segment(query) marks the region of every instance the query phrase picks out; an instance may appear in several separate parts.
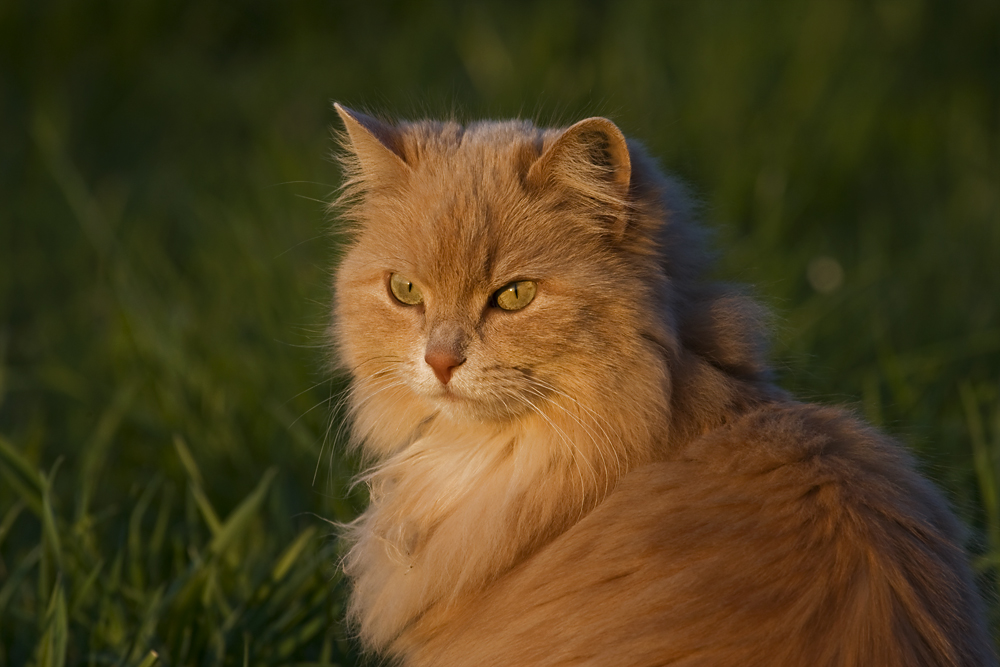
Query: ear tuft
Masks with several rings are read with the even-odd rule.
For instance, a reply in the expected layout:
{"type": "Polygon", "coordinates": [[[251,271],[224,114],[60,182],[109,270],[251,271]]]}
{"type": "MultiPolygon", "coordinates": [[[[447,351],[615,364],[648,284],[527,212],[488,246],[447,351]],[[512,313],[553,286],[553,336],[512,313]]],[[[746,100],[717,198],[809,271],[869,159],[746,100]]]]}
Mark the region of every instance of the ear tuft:
{"type": "Polygon", "coordinates": [[[565,130],[544,152],[530,168],[527,178],[528,182],[536,186],[555,184],[574,190],[592,200],[620,209],[624,207],[627,198],[631,176],[631,163],[626,140],[616,125],[606,118],[594,117],[578,122],[565,130]]]}
{"type": "Polygon", "coordinates": [[[383,179],[393,180],[405,176],[411,170],[404,157],[402,136],[398,128],[383,122],[369,115],[352,110],[334,102],[334,107],[343,121],[347,134],[344,145],[356,159],[362,180],[383,179]]]}

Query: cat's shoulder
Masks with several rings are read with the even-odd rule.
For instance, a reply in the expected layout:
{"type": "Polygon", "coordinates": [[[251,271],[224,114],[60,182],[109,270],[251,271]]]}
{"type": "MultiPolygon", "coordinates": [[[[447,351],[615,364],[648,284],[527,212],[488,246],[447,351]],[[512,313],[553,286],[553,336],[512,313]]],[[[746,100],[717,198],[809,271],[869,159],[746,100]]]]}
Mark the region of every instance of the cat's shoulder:
{"type": "Polygon", "coordinates": [[[828,481],[857,482],[868,474],[894,475],[896,471],[912,469],[912,460],[903,447],[866,423],[844,408],[790,401],[763,404],[739,415],[727,423],[691,440],[675,453],[676,460],[698,463],[719,474],[752,475],[797,472],[814,482],[821,481],[817,475],[828,481]]]}
{"type": "MultiPolygon", "coordinates": [[[[706,494],[706,500],[726,487],[724,495],[743,498],[745,502],[773,509],[826,511],[856,522],[877,516],[897,522],[927,522],[948,533],[958,528],[938,490],[917,472],[913,459],[902,445],[843,408],[789,401],[763,405],[687,443],[668,459],[636,469],[623,479],[619,492],[627,496],[635,494],[651,498],[661,495],[706,494]]],[[[679,499],[669,498],[671,505],[679,499]]]]}

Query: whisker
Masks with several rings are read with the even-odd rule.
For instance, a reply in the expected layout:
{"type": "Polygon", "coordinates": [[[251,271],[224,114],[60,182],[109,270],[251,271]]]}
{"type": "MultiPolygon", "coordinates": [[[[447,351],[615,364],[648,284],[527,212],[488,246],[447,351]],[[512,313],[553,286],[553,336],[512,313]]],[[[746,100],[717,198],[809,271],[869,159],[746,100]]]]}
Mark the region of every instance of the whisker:
{"type": "Polygon", "coordinates": [[[619,476],[624,473],[621,460],[619,454],[619,449],[623,449],[624,440],[613,425],[602,415],[587,406],[580,401],[537,378],[530,378],[537,385],[559,395],[564,397],[579,408],[585,411],[596,420],[595,426],[600,429],[606,440],[611,446],[611,450],[616,460],[616,465],[619,476]],[[618,436],[617,438],[612,438],[601,424],[602,422],[618,436]]]}
{"type": "MultiPolygon", "coordinates": [[[[318,472],[323,456],[323,452],[326,446],[333,421],[337,413],[336,409],[329,411],[327,424],[321,444],[320,451],[317,458],[317,462],[315,467],[311,485],[315,487],[318,472]]],[[[330,465],[328,474],[328,478],[332,479],[333,449],[331,445],[331,454],[330,465]]],[[[332,401],[333,397],[333,386],[331,385],[330,395],[327,400],[332,401]]]]}
{"type": "Polygon", "coordinates": [[[300,396],[313,390],[325,383],[333,383],[333,377],[328,377],[299,392],[281,404],[281,407],[285,407],[292,401],[300,396]]]}
{"type": "MultiPolygon", "coordinates": [[[[604,452],[596,435],[580,418],[573,414],[565,407],[554,401],[550,401],[547,403],[561,410],[568,416],[574,420],[579,426],[585,430],[593,446],[597,451],[601,458],[601,463],[604,471],[605,489],[605,496],[609,490],[610,479],[608,465],[604,452]]],[[[528,388],[532,393],[544,398],[544,395],[535,388],[528,388]]],[[[589,457],[585,457],[589,464],[592,465],[589,457]]],[[[595,482],[596,480],[596,470],[595,472],[595,482]]]]}
{"type": "MultiPolygon", "coordinates": [[[[313,478],[314,485],[323,453],[338,415],[340,415],[339,424],[332,440],[333,445],[341,441],[342,436],[347,428],[351,419],[349,414],[343,414],[349,402],[365,387],[357,381],[340,393],[335,404],[331,410],[313,478]]],[[[404,385],[401,381],[390,382],[380,386],[382,380],[392,372],[392,368],[384,368],[364,378],[368,383],[375,386],[377,390],[366,395],[351,411],[355,411],[380,393],[394,387],[404,385]]],[[[330,457],[328,465],[328,474],[332,479],[333,473],[333,463],[334,449],[331,445],[330,457]]],[[[331,396],[325,401],[320,403],[331,403],[334,398],[331,386],[331,396]]]]}
{"type": "Polygon", "coordinates": [[[581,503],[586,503],[586,483],[584,479],[582,468],[580,466],[579,459],[584,459],[587,463],[592,478],[596,481],[596,474],[589,462],[563,430],[556,425],[542,410],[526,397],[515,394],[514,397],[523,402],[530,408],[547,422],[560,437],[561,442],[565,445],[569,454],[569,460],[573,463],[577,470],[579,475],[581,494],[581,503]]]}

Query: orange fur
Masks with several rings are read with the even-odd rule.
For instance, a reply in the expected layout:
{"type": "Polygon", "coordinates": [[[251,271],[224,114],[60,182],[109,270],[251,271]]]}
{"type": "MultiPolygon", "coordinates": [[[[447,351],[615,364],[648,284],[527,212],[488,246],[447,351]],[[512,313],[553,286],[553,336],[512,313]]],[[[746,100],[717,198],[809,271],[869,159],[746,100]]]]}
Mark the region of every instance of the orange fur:
{"type": "Polygon", "coordinates": [[[343,564],[354,585],[348,616],[368,647],[407,665],[995,665],[954,517],[898,446],[839,410],[795,403],[769,381],[760,309],[736,289],[704,280],[706,255],[683,192],[607,119],[589,119],[563,130],[538,129],[526,122],[388,124],[338,106],[346,128],[343,215],[354,224],[353,240],[338,272],[333,337],[341,363],[353,376],[350,400],[355,440],[369,458],[370,507],[344,533],[351,546],[343,564]],[[524,310],[504,311],[490,305],[491,294],[515,280],[534,280],[538,293],[524,310]],[[387,286],[391,273],[403,274],[422,290],[424,303],[410,307],[394,299],[387,286]],[[423,358],[432,347],[459,364],[441,379],[423,358]]]}

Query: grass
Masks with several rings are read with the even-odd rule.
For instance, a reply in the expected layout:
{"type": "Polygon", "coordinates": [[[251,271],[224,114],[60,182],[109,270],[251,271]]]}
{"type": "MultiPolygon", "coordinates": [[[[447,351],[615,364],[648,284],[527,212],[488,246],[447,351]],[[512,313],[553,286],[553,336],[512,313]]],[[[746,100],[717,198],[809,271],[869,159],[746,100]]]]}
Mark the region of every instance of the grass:
{"type": "Polygon", "coordinates": [[[338,245],[325,207],[340,180],[330,152],[331,99],[404,116],[533,116],[550,123],[607,114],[695,187],[721,250],[720,276],[749,283],[776,313],[774,356],[784,385],[806,398],[849,404],[909,445],[970,527],[970,549],[1000,629],[1000,194],[1000,9],[995,3],[942,1],[705,3],[425,3],[399,0],[373,8],[349,3],[93,2],[44,1],[0,6],[0,438],[0,665],[357,664],[362,658],[342,623],[344,592],[332,522],[350,520],[365,501],[348,483],[357,463],[344,456],[335,403],[344,382],[326,371],[328,284],[338,245]]]}

